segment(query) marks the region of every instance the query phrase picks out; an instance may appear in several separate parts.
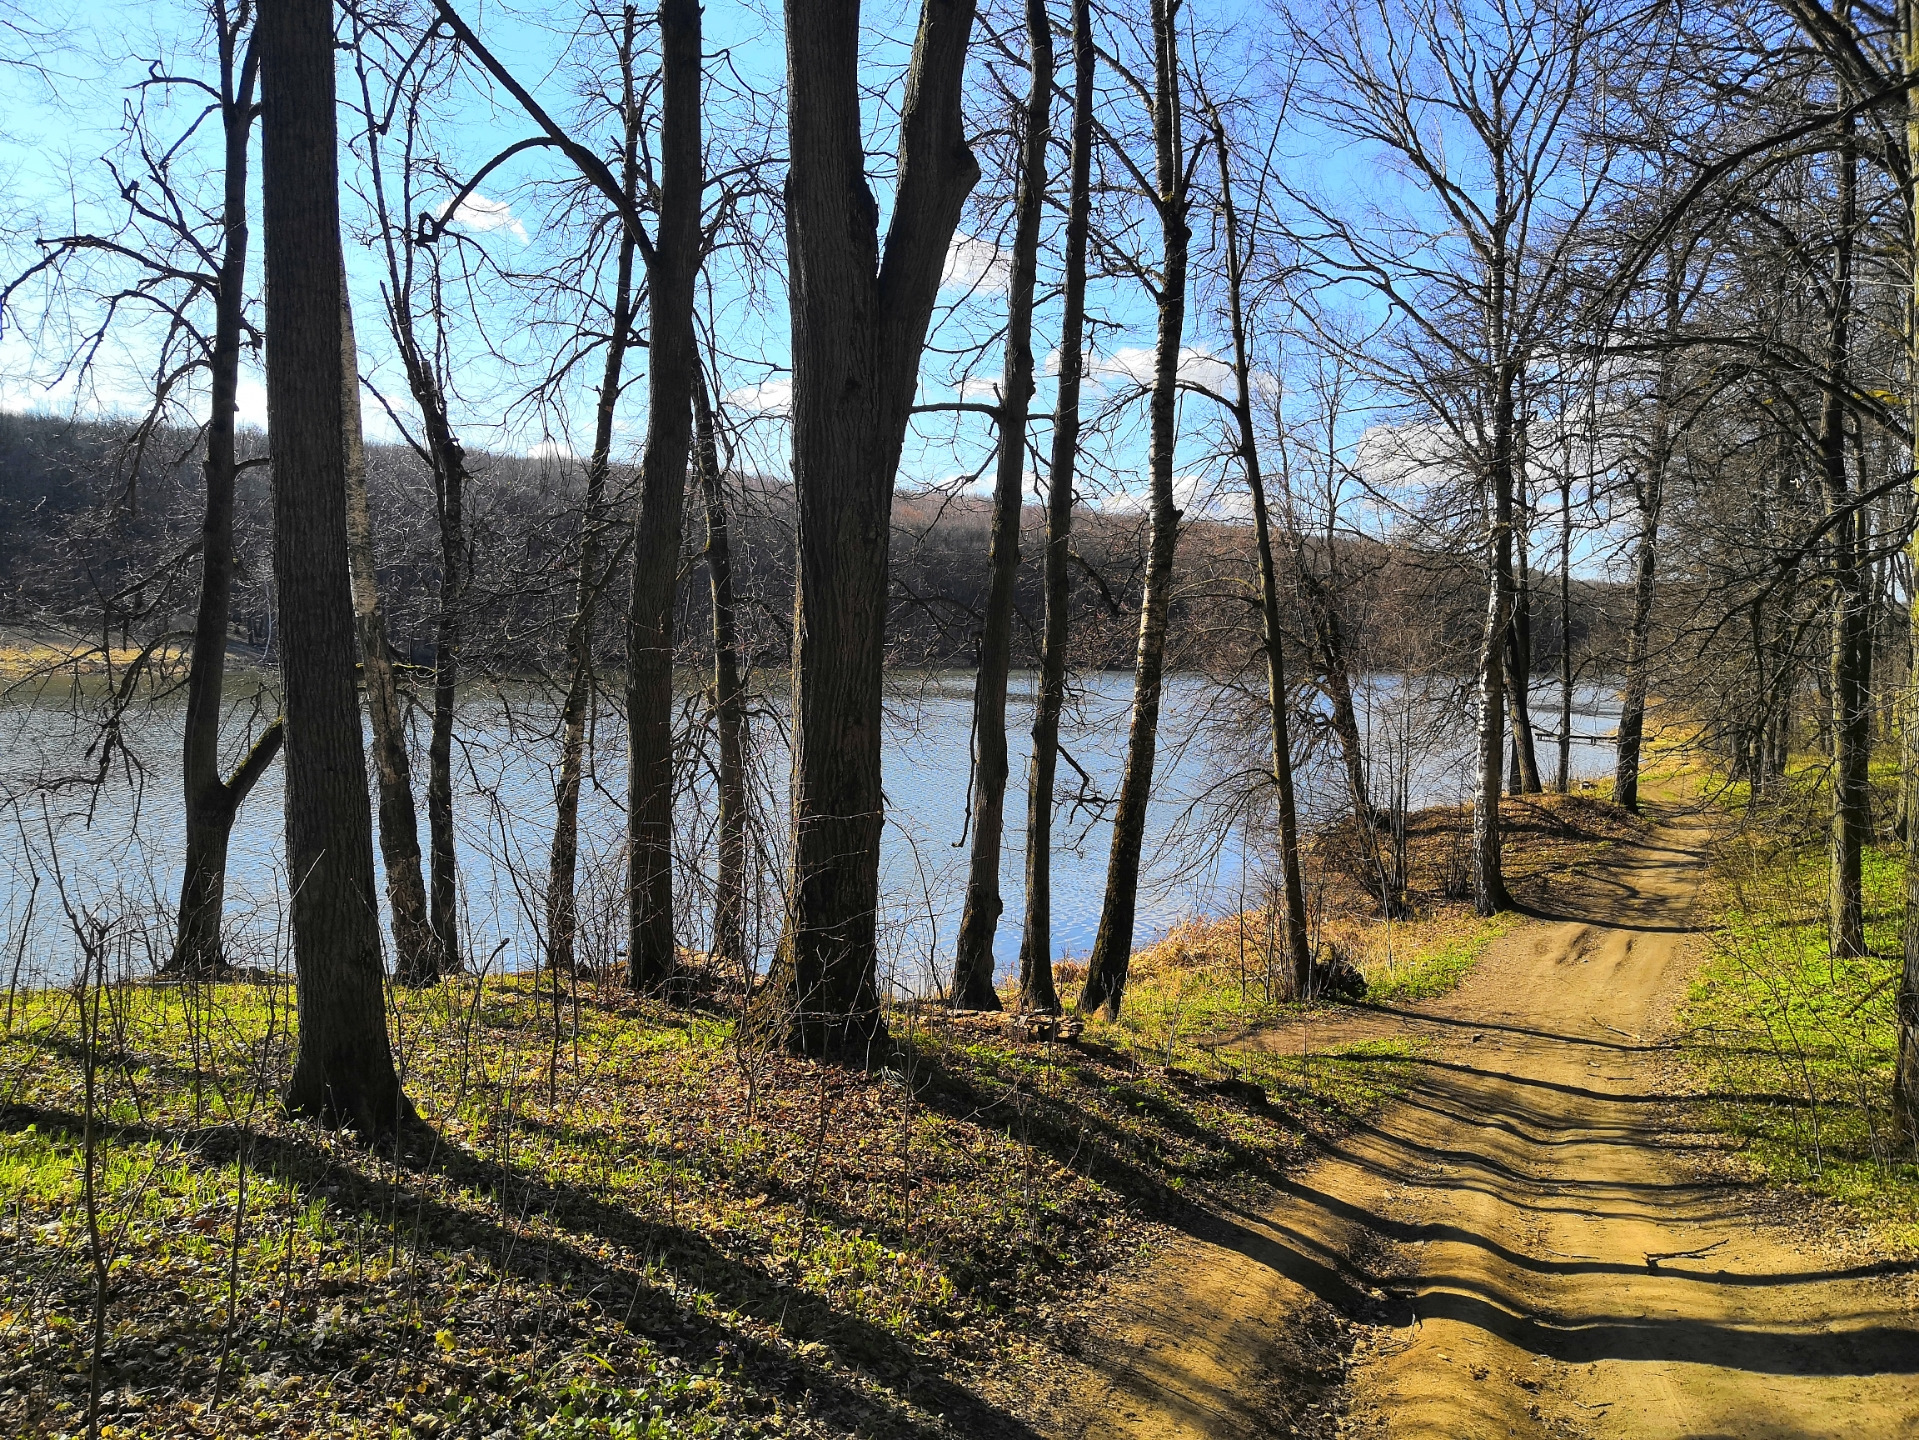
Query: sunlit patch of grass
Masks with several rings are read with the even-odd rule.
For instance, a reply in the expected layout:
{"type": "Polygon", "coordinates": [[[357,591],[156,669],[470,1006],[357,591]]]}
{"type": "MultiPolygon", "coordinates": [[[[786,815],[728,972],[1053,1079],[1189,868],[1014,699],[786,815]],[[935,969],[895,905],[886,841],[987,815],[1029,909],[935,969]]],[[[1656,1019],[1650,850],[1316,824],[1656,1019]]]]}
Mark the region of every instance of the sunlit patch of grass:
{"type": "Polygon", "coordinates": [[[1863,857],[1867,956],[1843,959],[1830,954],[1825,903],[1828,871],[1822,836],[1804,822],[1782,824],[1770,812],[1753,818],[1722,845],[1718,862],[1722,912],[1710,957],[1699,973],[1684,1011],[1690,1058],[1708,1093],[1710,1123],[1743,1141],[1742,1151],[1775,1181],[1797,1184],[1854,1207],[1904,1244],[1919,1243],[1919,1164],[1910,1146],[1895,1146],[1887,1130],[1896,1036],[1894,1003],[1903,908],[1903,853],[1874,846],[1863,857]]]}
{"type": "MultiPolygon", "coordinates": [[[[1079,1047],[1024,1043],[993,1021],[901,1012],[890,1059],[865,1073],[758,1050],[723,1013],[672,1011],[581,980],[560,993],[512,978],[395,993],[392,1028],[408,1091],[432,1125],[396,1155],[279,1115],[274,1102],[297,1021],[289,986],[117,986],[105,995],[95,1039],[98,1221],[110,1264],[103,1418],[124,1433],[676,1435],[976,1433],[995,1403],[987,1374],[1021,1345],[1059,1342],[1106,1270],[1146,1249],[1185,1202],[1254,1191],[1304,1154],[1306,1134],[1337,1129],[1400,1084],[1396,1054],[1215,1055],[1181,1024],[1168,1054],[1108,1026],[1079,1047]]],[[[85,1160],[80,1012],[69,993],[21,995],[0,1046],[0,1432],[74,1432],[86,1406],[93,1296],[81,1182],[85,1160]]]]}

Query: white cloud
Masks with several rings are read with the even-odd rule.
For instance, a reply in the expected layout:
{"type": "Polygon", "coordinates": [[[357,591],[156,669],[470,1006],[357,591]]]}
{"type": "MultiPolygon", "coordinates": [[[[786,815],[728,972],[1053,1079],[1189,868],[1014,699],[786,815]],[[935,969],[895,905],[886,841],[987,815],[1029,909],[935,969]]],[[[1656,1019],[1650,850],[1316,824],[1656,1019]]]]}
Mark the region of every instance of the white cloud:
{"type": "MultiPolygon", "coordinates": [[[[1104,354],[1093,354],[1086,368],[1087,379],[1095,384],[1121,383],[1147,387],[1154,380],[1156,349],[1150,346],[1129,346],[1104,354]]],[[[1180,351],[1177,374],[1180,380],[1208,388],[1220,394],[1230,396],[1233,386],[1233,367],[1209,350],[1198,347],[1185,347],[1180,351]]],[[[1058,373],[1059,356],[1057,349],[1046,359],[1048,373],[1058,373]]],[[[1255,376],[1255,387],[1264,378],[1255,376]]]]}
{"type": "Polygon", "coordinates": [[[1007,286],[1010,263],[1005,252],[992,243],[960,232],[955,235],[945,259],[940,287],[1003,293],[1007,286]]]}
{"type": "MultiPolygon", "coordinates": [[[[507,202],[489,199],[475,192],[464,197],[452,217],[452,221],[471,231],[482,233],[505,230],[524,245],[530,242],[528,233],[507,202]]],[[[436,218],[444,218],[453,201],[449,200],[441,204],[436,211],[436,218]]]]}
{"type": "Polygon", "coordinates": [[[725,400],[736,407],[756,414],[783,415],[790,412],[792,397],[792,381],[785,378],[773,378],[727,392],[725,400]]]}
{"type": "Polygon", "coordinates": [[[961,400],[997,403],[999,390],[999,382],[996,378],[975,376],[962,380],[956,388],[961,400]]]}
{"type": "Polygon", "coordinates": [[[531,446],[526,453],[529,459],[552,459],[575,460],[581,458],[565,442],[555,439],[548,439],[531,446]]]}

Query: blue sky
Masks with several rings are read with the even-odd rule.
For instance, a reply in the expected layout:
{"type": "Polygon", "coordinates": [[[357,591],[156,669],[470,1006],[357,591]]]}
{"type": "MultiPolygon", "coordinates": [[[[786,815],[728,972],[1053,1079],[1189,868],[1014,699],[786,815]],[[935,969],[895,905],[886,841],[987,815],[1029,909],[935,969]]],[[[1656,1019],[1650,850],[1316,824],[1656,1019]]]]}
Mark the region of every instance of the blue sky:
{"type": "MultiPolygon", "coordinates": [[[[189,3],[83,5],[53,0],[37,13],[70,38],[53,60],[52,85],[1,68],[0,186],[9,219],[0,231],[0,268],[12,276],[34,259],[33,235],[103,227],[119,212],[102,157],[120,141],[122,112],[152,56],[176,70],[210,72],[202,14],[189,3]]],[[[490,280],[457,292],[445,310],[456,385],[455,419],[470,447],[524,453],[586,449],[596,365],[582,367],[541,407],[523,398],[554,349],[554,330],[532,322],[513,288],[490,280]]],[[[744,447],[742,462],[775,474],[785,467],[780,412],[787,354],[785,298],[775,279],[745,274],[725,255],[710,268],[710,320],[725,349],[719,385],[744,447]]],[[[1004,265],[996,244],[1008,207],[994,204],[990,175],[961,223],[921,379],[922,402],[988,398],[999,375],[1004,265]]],[[[1134,280],[1097,282],[1088,410],[1111,403],[1104,427],[1090,438],[1083,489],[1098,502],[1125,507],[1143,492],[1145,403],[1132,399],[1150,366],[1154,318],[1148,297],[1134,280]]],[[[153,347],[151,328],[127,327],[106,345],[85,387],[49,384],[88,317],[85,308],[41,320],[27,296],[0,339],[0,406],[95,414],[142,409],[153,347]]],[[[740,144],[760,126],[776,148],[784,63],[778,7],[749,0],[705,7],[706,45],[728,94],[713,103],[708,132],[723,145],[740,144]]],[[[522,156],[488,178],[461,215],[461,228],[500,269],[523,272],[551,262],[572,244],[568,218],[550,203],[565,162],[543,149],[522,156]]],[[[604,72],[606,49],[580,43],[578,10],[468,1],[462,15],[555,115],[580,111],[582,83],[604,72]]],[[[468,175],[502,147],[533,132],[510,99],[469,65],[442,92],[436,137],[450,172],[468,175]]],[[[372,438],[396,438],[379,397],[406,419],[405,391],[380,324],[380,264],[362,242],[365,208],[347,195],[348,263],[364,372],[373,389],[362,405],[372,438]]],[[[990,432],[981,416],[930,415],[917,420],[902,462],[902,484],[990,483],[990,432]]],[[[867,5],[869,127],[878,195],[884,210],[891,144],[889,123],[917,9],[907,0],[867,5]]],[[[1257,95],[1268,81],[1247,48],[1262,39],[1265,0],[1196,1],[1185,9],[1216,87],[1257,95]]],[[[1406,195],[1393,174],[1293,113],[1281,149],[1290,177],[1376,201],[1406,195]]],[[[1178,465],[1182,501],[1213,501],[1221,514],[1243,513],[1236,480],[1218,460],[1223,417],[1203,397],[1187,397],[1178,465]]],[[[1187,329],[1186,375],[1224,389],[1226,344],[1205,277],[1210,226],[1195,223],[1195,292],[1187,329]]],[[[1041,374],[1035,417],[1051,415],[1050,353],[1057,328],[1057,307],[1043,297],[1034,340],[1041,374]]],[[[998,57],[976,30],[974,94],[989,97],[989,64],[1009,91],[1024,90],[1024,74],[998,57]]],[[[620,447],[630,459],[644,425],[644,385],[630,384],[620,414],[620,447]]],[[[264,391],[258,367],[249,367],[240,395],[242,422],[264,424],[264,391]]],[[[1003,106],[982,99],[973,114],[984,156],[1007,121],[1003,106]]],[[[1373,418],[1360,390],[1340,423],[1342,445],[1357,447],[1373,418]]],[[[1017,12],[1002,3],[982,18],[1023,49],[1017,12]]],[[[1107,32],[1105,43],[1145,68],[1138,34],[1107,32]]],[[[1114,114],[1140,120],[1134,99],[1109,77],[1114,114]]],[[[1044,454],[1049,426],[1036,420],[1028,443],[1044,454]]],[[[1042,287],[1054,280],[1057,246],[1042,258],[1042,287]]],[[[348,187],[364,189],[364,173],[345,156],[348,187]]],[[[353,75],[342,65],[342,101],[356,98],[353,75]]],[[[1118,229],[1124,216],[1107,201],[1101,221],[1118,229]]],[[[183,109],[155,124],[161,134],[185,121],[183,109]]],[[[1158,241],[1150,222],[1137,232],[1147,247],[1158,241]]],[[[258,289],[257,230],[251,289],[258,289]]],[[[589,139],[611,133],[603,117],[589,139]]]]}

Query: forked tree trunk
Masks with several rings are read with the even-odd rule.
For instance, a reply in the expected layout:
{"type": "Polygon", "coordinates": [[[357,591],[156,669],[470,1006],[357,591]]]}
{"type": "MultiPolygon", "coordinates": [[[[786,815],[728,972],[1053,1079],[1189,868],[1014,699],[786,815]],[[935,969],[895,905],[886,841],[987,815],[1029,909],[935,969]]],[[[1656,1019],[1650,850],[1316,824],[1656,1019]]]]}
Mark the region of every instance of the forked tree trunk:
{"type": "Polygon", "coordinates": [[[201,583],[189,664],[182,754],[185,833],[184,867],[174,950],[166,968],[171,974],[209,976],[228,968],[222,941],[225,878],[231,830],[240,805],[277,753],[285,733],[279,719],[270,723],[230,778],[220,774],[220,727],[231,604],[235,481],[238,471],[235,438],[235,409],[244,313],[244,286],[249,236],[247,213],[248,150],[252,126],[258,51],[250,40],[240,54],[240,33],[223,19],[219,39],[224,156],[222,238],[209,380],[211,393],[203,472],[206,488],[201,531],[201,583]]]}
{"type": "Polygon", "coordinates": [[[1154,197],[1163,235],[1154,382],[1150,410],[1150,540],[1135,665],[1133,710],[1114,823],[1101,917],[1078,1010],[1116,1019],[1123,1001],[1134,931],[1145,821],[1152,790],[1174,555],[1181,515],[1173,500],[1179,360],[1185,313],[1189,234],[1187,177],[1181,133],[1176,22],[1181,0],[1152,0],[1155,59],[1154,121],[1158,194],[1154,197]]]}
{"type": "Polygon", "coordinates": [[[698,360],[693,323],[695,285],[700,265],[702,173],[701,124],[702,41],[699,0],[663,0],[659,10],[663,81],[660,221],[647,271],[649,307],[648,424],[643,447],[633,549],[632,597],[628,620],[627,706],[629,747],[628,828],[629,982],[638,991],[660,991],[676,971],[672,873],[674,780],[672,727],[673,615],[690,447],[694,385],[698,360]]]}
{"type": "Polygon", "coordinates": [[[1861,519],[1853,507],[1846,461],[1846,390],[1849,385],[1851,312],[1854,301],[1853,255],[1857,210],[1857,159],[1850,118],[1842,125],[1838,180],[1839,217],[1834,249],[1833,313],[1828,338],[1819,448],[1822,480],[1831,527],[1829,562],[1832,574],[1828,685],[1831,709],[1832,778],[1831,782],[1829,932],[1831,954],[1853,958],[1865,954],[1862,863],[1870,827],[1868,717],[1863,653],[1869,642],[1866,625],[1866,595],[1858,542],[1861,519]]]}
{"type": "Polygon", "coordinates": [[[999,883],[1008,761],[1005,713],[1022,508],[1027,422],[1034,387],[1032,336],[1040,223],[1045,192],[1054,68],[1051,31],[1045,0],[1027,0],[1030,88],[1025,107],[1008,288],[1009,306],[998,418],[999,442],[989,560],[989,589],[979,643],[979,661],[974,693],[973,732],[976,742],[969,874],[955,954],[952,1002],[958,1008],[994,1011],[1003,1007],[994,984],[994,939],[1003,904],[999,883]]]}
{"type": "Polygon", "coordinates": [[[881,693],[891,498],[927,329],[949,244],[979,169],[965,141],[960,98],[974,8],[972,0],[924,0],[899,121],[899,156],[891,218],[883,253],[878,238],[878,210],[865,175],[859,0],[786,0],[790,146],[786,217],[792,277],[792,431],[797,557],[792,719],[793,759],[792,830],[784,930],[761,1002],[763,1016],[798,1051],[864,1062],[884,1038],[876,955],[881,790],[881,693]]]}
{"type": "Polygon", "coordinates": [[[717,817],[717,858],[712,949],[714,957],[741,971],[747,963],[745,927],[746,877],[746,698],[739,655],[730,538],[724,490],[724,474],[704,372],[696,373],[695,404],[696,457],[706,520],[705,560],[708,572],[715,662],[712,708],[718,738],[717,817]]]}
{"type": "MultiPolygon", "coordinates": [[[[574,609],[569,623],[566,645],[568,681],[560,718],[561,756],[555,785],[556,821],[549,857],[546,903],[546,964],[561,972],[571,972],[576,966],[578,813],[583,776],[588,714],[594,695],[593,629],[601,595],[612,574],[603,552],[611,521],[606,498],[615,417],[634,320],[633,284],[636,241],[633,231],[623,224],[617,250],[615,284],[603,370],[597,398],[593,444],[586,467],[574,609]]],[[[626,10],[620,48],[623,135],[620,183],[626,196],[636,197],[639,181],[638,149],[642,115],[634,87],[634,52],[638,24],[636,8],[626,10]]]]}
{"type": "MultiPolygon", "coordinates": [[[[1268,676],[1268,713],[1285,910],[1282,933],[1294,1000],[1312,999],[1312,954],[1305,922],[1304,896],[1277,583],[1266,495],[1254,422],[1243,282],[1246,257],[1240,249],[1239,227],[1224,127],[1214,110],[1214,143],[1220,178],[1219,203],[1224,230],[1235,387],[1232,410],[1237,432],[1237,451],[1252,502],[1264,649],[1268,676]]],[[[1369,814],[1360,821],[1370,827],[1369,814]]]]}
{"type": "Polygon", "coordinates": [[[396,1076],[386,1026],[366,772],[354,675],[354,625],[346,547],[342,305],[333,19],[329,0],[278,0],[263,9],[258,28],[262,70],[262,178],[269,432],[273,464],[275,565],[286,734],[286,839],[298,1013],[297,1049],[285,1097],[289,1110],[376,1133],[392,1131],[413,1116],[396,1076]]]}
{"type": "Polygon", "coordinates": [[[429,916],[402,703],[398,694],[380,596],[369,506],[357,367],[357,351],[344,271],[340,277],[346,533],[353,609],[359,640],[379,803],[379,833],[394,942],[396,978],[407,984],[432,984],[445,968],[439,942],[429,916]]]}
{"type": "Polygon", "coordinates": [[[1096,55],[1091,28],[1090,0],[1073,0],[1072,34],[1075,70],[1056,411],[1048,475],[1045,549],[1043,559],[1044,619],[1028,781],[1028,813],[1025,864],[1025,909],[1020,956],[1019,1009],[1054,1012],[1060,1008],[1052,970],[1051,925],[1051,831],[1060,721],[1064,703],[1069,614],[1069,563],[1084,356],[1084,328],[1096,55]]]}

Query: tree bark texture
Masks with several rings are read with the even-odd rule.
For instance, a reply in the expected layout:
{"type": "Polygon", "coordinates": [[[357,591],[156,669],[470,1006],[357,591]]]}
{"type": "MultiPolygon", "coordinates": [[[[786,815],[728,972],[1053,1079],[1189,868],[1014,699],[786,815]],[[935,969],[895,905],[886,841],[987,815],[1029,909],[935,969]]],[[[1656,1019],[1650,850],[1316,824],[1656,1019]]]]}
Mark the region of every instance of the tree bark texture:
{"type": "Polygon", "coordinates": [[[394,1069],[386,1027],[367,782],[354,673],[354,627],[346,548],[342,303],[332,6],[325,0],[279,0],[263,9],[258,26],[262,73],[262,203],[266,297],[267,392],[274,489],[274,552],[285,708],[286,832],[298,1014],[297,1049],[285,1098],[290,1110],[374,1132],[389,1132],[413,1116],[394,1069]]]}
{"type": "Polygon", "coordinates": [[[1133,938],[1146,815],[1152,789],[1174,555],[1181,516],[1172,499],[1179,356],[1184,327],[1189,243],[1187,180],[1181,134],[1176,25],[1181,0],[1154,0],[1156,185],[1163,241],[1153,390],[1150,405],[1150,538],[1135,667],[1133,712],[1115,817],[1101,917],[1078,1010],[1117,1018],[1123,999],[1133,938]]]}
{"type": "Polygon", "coordinates": [[[952,999],[957,1008],[988,1010],[1002,1009],[994,981],[994,936],[1003,907],[999,879],[1009,761],[1005,717],[1022,505],[1027,422],[1034,386],[1032,336],[1040,224],[1045,193],[1054,69],[1051,30],[1045,0],[1027,0],[1030,89],[1025,106],[1008,287],[1009,306],[998,419],[999,441],[989,560],[989,589],[980,637],[973,717],[975,755],[969,875],[956,947],[952,999]]]}
{"type": "Polygon", "coordinates": [[[1043,581],[1044,607],[1039,676],[1029,761],[1024,913],[1020,957],[1019,1008],[1056,1013],[1060,1007],[1052,970],[1051,925],[1051,835],[1060,720],[1064,702],[1069,615],[1069,564],[1083,369],[1087,252],[1090,227],[1091,163],[1096,55],[1091,27],[1090,0],[1073,0],[1072,38],[1075,69],[1058,377],[1053,438],[1049,461],[1043,581]]]}
{"type": "Polygon", "coordinates": [[[695,403],[696,457],[706,520],[705,560],[708,573],[715,661],[712,707],[718,742],[717,874],[715,887],[712,951],[714,957],[742,971],[748,962],[746,942],[746,697],[739,654],[730,537],[725,499],[724,468],[720,458],[712,407],[703,371],[696,374],[695,403]]]}
{"type": "MultiPolygon", "coordinates": [[[[588,712],[594,697],[593,627],[601,595],[612,574],[604,554],[611,521],[606,498],[614,424],[634,322],[634,268],[637,244],[633,231],[623,223],[616,256],[614,293],[595,415],[594,438],[586,469],[574,606],[566,642],[568,684],[562,706],[560,763],[555,785],[556,823],[550,848],[546,902],[546,963],[561,973],[576,967],[578,813],[584,766],[588,712]]],[[[634,54],[638,22],[635,8],[625,13],[621,44],[623,142],[620,181],[624,194],[638,199],[641,112],[634,86],[634,54]]]]}
{"type": "Polygon", "coordinates": [[[277,753],[284,735],[279,719],[269,724],[231,777],[220,774],[220,727],[231,604],[235,481],[237,474],[235,416],[244,312],[244,286],[250,233],[247,208],[248,161],[258,54],[250,39],[242,52],[239,31],[220,12],[220,111],[224,148],[222,236],[209,371],[210,405],[203,472],[206,489],[201,531],[201,584],[189,661],[182,755],[185,850],[175,945],[167,970],[193,976],[214,975],[228,968],[222,941],[225,878],[231,829],[239,807],[277,753]]]}
{"type": "Polygon", "coordinates": [[[635,990],[660,991],[675,973],[677,957],[672,885],[674,776],[672,730],[673,609],[690,453],[694,384],[698,361],[693,322],[694,292],[701,259],[702,140],[701,129],[702,30],[698,0],[663,0],[659,10],[663,80],[660,219],[647,270],[649,311],[648,422],[643,448],[633,546],[632,594],[628,620],[628,974],[635,990]]]}
{"type": "Polygon", "coordinates": [[[884,1038],[876,953],[881,792],[881,694],[891,497],[930,317],[949,243],[979,170],[965,139],[959,98],[974,11],[972,0],[924,0],[903,98],[895,202],[884,248],[879,245],[877,205],[868,186],[862,137],[859,0],[787,0],[789,146],[786,217],[791,276],[793,379],[792,426],[798,573],[794,626],[792,831],[784,929],[762,1004],[791,1047],[807,1053],[864,1061],[884,1038]]]}

